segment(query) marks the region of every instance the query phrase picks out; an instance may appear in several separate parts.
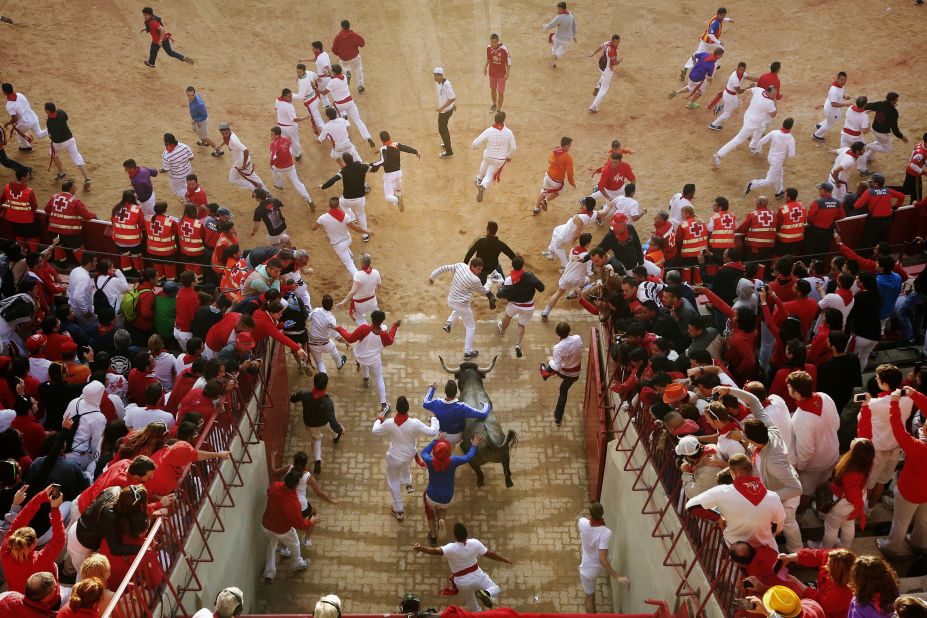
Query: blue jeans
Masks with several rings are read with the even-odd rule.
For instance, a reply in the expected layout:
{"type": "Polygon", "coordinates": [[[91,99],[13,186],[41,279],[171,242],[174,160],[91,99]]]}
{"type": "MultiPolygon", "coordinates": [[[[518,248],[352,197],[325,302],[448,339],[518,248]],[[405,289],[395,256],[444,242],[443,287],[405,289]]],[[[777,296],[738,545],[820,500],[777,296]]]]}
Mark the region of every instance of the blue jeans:
{"type": "Polygon", "coordinates": [[[912,290],[909,294],[899,297],[895,303],[896,315],[904,336],[908,340],[913,340],[916,336],[916,327],[921,324],[923,317],[923,310],[927,303],[927,295],[912,290]]]}

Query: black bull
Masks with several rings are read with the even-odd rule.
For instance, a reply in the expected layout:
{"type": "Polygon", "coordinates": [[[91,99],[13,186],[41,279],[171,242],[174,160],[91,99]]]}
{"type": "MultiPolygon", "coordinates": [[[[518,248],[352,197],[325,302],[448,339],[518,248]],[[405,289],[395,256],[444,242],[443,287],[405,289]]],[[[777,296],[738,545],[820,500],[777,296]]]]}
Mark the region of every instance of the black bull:
{"type": "MultiPolygon", "coordinates": [[[[506,487],[512,487],[510,465],[510,452],[517,446],[517,436],[515,430],[505,432],[492,410],[485,420],[467,419],[460,446],[464,453],[468,451],[473,437],[478,434],[483,434],[483,439],[477,448],[477,452],[469,463],[477,477],[477,486],[484,486],[484,477],[481,466],[487,463],[501,463],[504,473],[506,487]]],[[[474,362],[462,362],[456,370],[448,368],[442,358],[438,357],[443,369],[454,376],[458,384],[460,401],[464,402],[477,409],[487,402],[491,404],[491,400],[483,387],[483,380],[492,370],[496,361],[495,357],[488,368],[481,368],[474,362]]]]}

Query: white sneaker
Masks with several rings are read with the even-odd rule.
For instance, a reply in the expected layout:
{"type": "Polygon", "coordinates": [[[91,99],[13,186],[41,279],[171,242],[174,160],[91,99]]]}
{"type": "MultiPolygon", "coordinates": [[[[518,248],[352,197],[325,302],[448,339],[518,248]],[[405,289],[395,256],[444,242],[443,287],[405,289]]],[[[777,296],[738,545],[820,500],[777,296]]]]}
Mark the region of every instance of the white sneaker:
{"type": "Polygon", "coordinates": [[[718,154],[714,154],[716,155],[713,155],[713,161],[715,166],[718,167],[721,165],[721,158],[718,154]]]}
{"type": "Polygon", "coordinates": [[[286,547],[282,546],[278,549],[278,552],[282,558],[290,558],[292,554],[291,555],[291,551],[286,547]]]}
{"type": "Polygon", "coordinates": [[[304,559],[302,563],[293,568],[291,572],[296,573],[304,571],[309,568],[309,559],[304,559]]]}
{"type": "Polygon", "coordinates": [[[312,539],[307,537],[303,542],[303,546],[306,547],[312,546],[313,542],[312,543],[312,539]]]}
{"type": "Polygon", "coordinates": [[[555,256],[553,252],[549,250],[545,250],[541,252],[542,256],[550,260],[553,260],[555,256]]]}

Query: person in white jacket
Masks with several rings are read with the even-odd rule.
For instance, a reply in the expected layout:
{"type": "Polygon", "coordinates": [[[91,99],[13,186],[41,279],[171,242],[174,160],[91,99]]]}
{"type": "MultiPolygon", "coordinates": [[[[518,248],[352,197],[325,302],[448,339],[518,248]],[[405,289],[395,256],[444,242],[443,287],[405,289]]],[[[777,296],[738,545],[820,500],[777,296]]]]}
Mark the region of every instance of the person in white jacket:
{"type": "Polygon", "coordinates": [[[768,142],[769,146],[767,161],[769,165],[766,177],[752,180],[746,184],[745,195],[749,194],[752,189],[769,185],[775,185],[775,197],[780,200],[785,194],[784,171],[784,165],[786,158],[795,158],[795,139],[791,132],[794,122],[793,118],[786,118],[783,122],[781,129],[771,131],[758,141],[757,149],[761,151],[768,142]]]}
{"type": "MultiPolygon", "coordinates": [[[[876,369],[876,382],[881,392],[878,397],[872,398],[870,402],[872,441],[875,452],[873,463],[867,482],[868,500],[870,506],[878,505],[886,485],[895,477],[895,470],[900,457],[900,447],[893,434],[889,420],[890,394],[901,387],[904,379],[902,370],[891,364],[881,364],[876,369]]],[[[902,397],[899,402],[902,423],[906,424],[912,413],[914,403],[910,397],[902,397]]]]}
{"type": "Polygon", "coordinates": [[[754,395],[763,405],[764,412],[778,431],[789,454],[789,460],[794,466],[794,446],[792,434],[792,424],[791,413],[785,401],[779,395],[769,394],[766,388],[761,382],[751,381],[744,385],[744,390],[754,395]]]}
{"type": "Polygon", "coordinates": [[[93,381],[83,387],[81,396],[71,401],[64,412],[62,426],[66,431],[76,425],[69,450],[65,455],[66,459],[76,462],[89,480],[93,480],[95,468],[99,457],[103,433],[107,423],[105,415],[101,411],[100,406],[106,388],[101,382],[93,381]]]}
{"type": "Polygon", "coordinates": [[[516,150],[516,144],[513,132],[504,124],[507,113],[499,111],[495,115],[494,124],[486,129],[473,141],[471,148],[475,150],[485,141],[486,145],[479,172],[475,180],[478,189],[477,202],[482,202],[485,190],[488,189],[493,180],[498,180],[505,164],[509,161],[516,150]]]}
{"type": "Polygon", "coordinates": [[[91,299],[98,290],[103,292],[107,299],[108,303],[118,315],[122,299],[125,293],[132,289],[132,285],[127,281],[122,271],[116,268],[112,261],[108,259],[99,260],[98,267],[98,275],[92,284],[91,299]]]}
{"type": "Polygon", "coordinates": [[[405,396],[397,398],[395,418],[387,418],[389,411],[381,413],[374,422],[372,432],[377,435],[387,435],[390,439],[389,449],[386,454],[386,472],[387,482],[392,498],[392,514],[399,522],[405,519],[402,484],[409,493],[414,492],[411,475],[411,464],[417,453],[416,439],[420,434],[432,439],[439,433],[439,419],[432,414],[430,425],[408,416],[409,405],[405,396]]]}
{"type": "Polygon", "coordinates": [[[829,479],[839,456],[839,442],[837,433],[840,423],[839,414],[831,397],[824,392],[814,392],[813,379],[810,374],[804,371],[794,371],[787,377],[788,394],[796,401],[797,406],[792,419],[793,439],[795,450],[795,468],[798,472],[802,487],[802,506],[807,506],[811,501],[818,487],[829,479]]]}

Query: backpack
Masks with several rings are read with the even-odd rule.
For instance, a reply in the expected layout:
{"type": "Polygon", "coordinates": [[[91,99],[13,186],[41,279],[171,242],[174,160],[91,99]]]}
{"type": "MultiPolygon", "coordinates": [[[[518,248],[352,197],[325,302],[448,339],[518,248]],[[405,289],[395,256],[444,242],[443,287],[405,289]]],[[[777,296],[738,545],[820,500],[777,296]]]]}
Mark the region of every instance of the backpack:
{"type": "Polygon", "coordinates": [[[95,291],[92,298],[93,304],[93,309],[95,314],[100,315],[104,307],[111,307],[109,300],[104,292],[105,286],[115,277],[109,276],[101,287],[97,287],[99,283],[94,282],[95,291]]]}
{"type": "Polygon", "coordinates": [[[120,309],[126,321],[132,322],[139,317],[138,310],[138,304],[141,297],[144,292],[148,292],[153,294],[153,290],[147,288],[141,289],[135,287],[124,295],[121,301],[120,309]]]}
{"type": "Polygon", "coordinates": [[[34,315],[35,311],[35,306],[28,294],[20,293],[0,301],[0,318],[9,323],[12,324],[34,315]]]}

